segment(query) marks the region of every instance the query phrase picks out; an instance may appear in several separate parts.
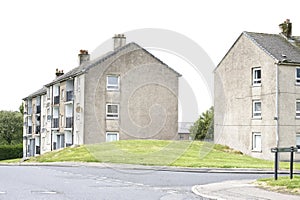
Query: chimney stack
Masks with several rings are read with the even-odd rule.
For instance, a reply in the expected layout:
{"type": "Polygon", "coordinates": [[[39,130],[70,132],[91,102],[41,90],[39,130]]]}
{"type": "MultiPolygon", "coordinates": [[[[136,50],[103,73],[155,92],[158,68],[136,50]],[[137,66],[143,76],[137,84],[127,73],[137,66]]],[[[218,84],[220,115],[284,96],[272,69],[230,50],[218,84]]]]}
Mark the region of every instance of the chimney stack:
{"type": "Polygon", "coordinates": [[[63,70],[59,70],[57,67],[56,71],[55,76],[56,74],[56,78],[64,74],[63,70]]]}
{"type": "Polygon", "coordinates": [[[83,64],[85,62],[90,60],[90,55],[89,55],[87,50],[80,50],[80,53],[78,54],[79,60],[79,65],[83,64]]]}
{"type": "Polygon", "coordinates": [[[125,38],[124,34],[115,34],[114,38],[113,36],[114,42],[114,50],[125,45],[126,45],[126,36],[125,38]]]}
{"type": "Polygon", "coordinates": [[[292,24],[289,19],[286,19],[283,23],[279,24],[279,26],[281,30],[281,35],[282,33],[285,37],[290,38],[292,37],[292,24]]]}

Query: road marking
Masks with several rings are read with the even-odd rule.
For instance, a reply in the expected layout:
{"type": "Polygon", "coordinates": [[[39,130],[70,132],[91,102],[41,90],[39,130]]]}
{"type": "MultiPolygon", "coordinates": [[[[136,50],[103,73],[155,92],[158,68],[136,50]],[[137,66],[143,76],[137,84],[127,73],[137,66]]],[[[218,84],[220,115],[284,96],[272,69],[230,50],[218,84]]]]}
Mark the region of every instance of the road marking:
{"type": "Polygon", "coordinates": [[[57,192],[53,191],[46,191],[42,192],[39,193],[43,194],[57,194],[57,192]]]}
{"type": "Polygon", "coordinates": [[[30,191],[33,193],[46,194],[56,194],[59,192],[53,191],[30,191]]]}
{"type": "Polygon", "coordinates": [[[0,194],[6,194],[6,192],[2,191],[0,191],[0,194]]]}

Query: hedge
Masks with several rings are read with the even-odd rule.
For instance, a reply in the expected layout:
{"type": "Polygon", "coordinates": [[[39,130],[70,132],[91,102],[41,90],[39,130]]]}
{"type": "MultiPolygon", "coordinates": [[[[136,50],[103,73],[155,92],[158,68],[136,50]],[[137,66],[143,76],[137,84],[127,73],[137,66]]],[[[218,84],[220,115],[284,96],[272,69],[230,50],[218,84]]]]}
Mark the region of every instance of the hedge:
{"type": "Polygon", "coordinates": [[[18,144],[16,145],[0,145],[0,160],[12,159],[17,158],[22,158],[23,150],[23,146],[22,144],[18,144]]]}

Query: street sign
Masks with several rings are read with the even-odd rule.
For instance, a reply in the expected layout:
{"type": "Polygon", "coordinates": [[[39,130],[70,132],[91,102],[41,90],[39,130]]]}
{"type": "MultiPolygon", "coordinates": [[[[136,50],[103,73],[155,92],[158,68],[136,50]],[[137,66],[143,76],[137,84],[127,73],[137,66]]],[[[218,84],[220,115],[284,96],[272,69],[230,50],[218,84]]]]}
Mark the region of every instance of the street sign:
{"type": "Polygon", "coordinates": [[[298,148],[292,147],[282,147],[280,148],[271,148],[271,152],[273,153],[278,152],[297,152],[298,150],[298,148]]]}
{"type": "Polygon", "coordinates": [[[291,156],[290,154],[290,179],[293,179],[293,168],[294,156],[294,152],[298,152],[299,149],[298,146],[294,147],[295,146],[291,146],[291,147],[271,148],[271,152],[274,153],[275,153],[275,159],[274,164],[275,162],[274,171],[274,177],[276,181],[278,177],[278,163],[279,165],[278,160],[279,162],[278,157],[278,153],[281,152],[290,152],[291,156]]]}

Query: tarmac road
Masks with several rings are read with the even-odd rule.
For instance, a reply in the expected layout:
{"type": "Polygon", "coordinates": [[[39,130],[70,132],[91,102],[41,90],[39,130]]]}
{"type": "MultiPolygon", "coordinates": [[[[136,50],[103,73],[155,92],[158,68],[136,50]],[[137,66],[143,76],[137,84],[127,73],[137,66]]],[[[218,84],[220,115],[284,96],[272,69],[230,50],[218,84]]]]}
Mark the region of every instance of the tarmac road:
{"type": "Polygon", "coordinates": [[[192,192],[192,187],[198,185],[215,183],[232,180],[247,180],[273,176],[269,174],[239,173],[220,173],[202,172],[182,170],[174,170],[167,168],[154,168],[118,167],[113,165],[105,166],[86,166],[82,165],[72,166],[65,165],[51,166],[0,166],[0,199],[20,199],[29,200],[36,199],[70,199],[74,200],[91,199],[122,199],[127,200],[138,199],[145,200],[160,199],[162,200],[205,199],[192,192]]]}

